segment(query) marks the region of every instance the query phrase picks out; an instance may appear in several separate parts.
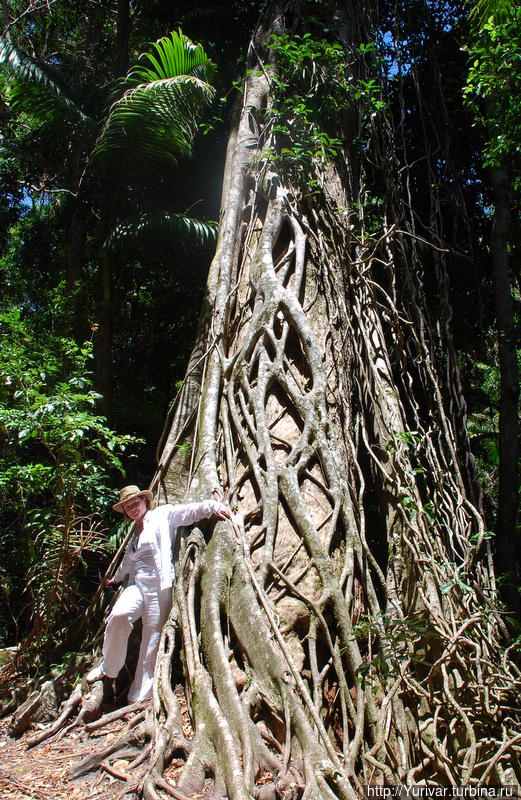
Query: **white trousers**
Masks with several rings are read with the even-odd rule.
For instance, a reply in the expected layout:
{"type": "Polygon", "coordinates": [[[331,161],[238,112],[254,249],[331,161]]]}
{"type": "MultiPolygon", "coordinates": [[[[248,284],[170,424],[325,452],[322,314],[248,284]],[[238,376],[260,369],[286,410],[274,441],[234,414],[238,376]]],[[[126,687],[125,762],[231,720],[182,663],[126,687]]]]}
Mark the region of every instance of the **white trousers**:
{"type": "Polygon", "coordinates": [[[161,631],[170,611],[172,588],[161,591],[158,587],[158,581],[155,577],[144,579],[136,578],[136,584],[126,587],[115,603],[107,621],[104,638],[102,667],[104,674],[114,679],[125,664],[128,640],[134,624],[139,618],[143,617],[142,636],[135,676],[128,693],[128,701],[132,703],[150,697],[152,693],[153,678],[161,631]]]}

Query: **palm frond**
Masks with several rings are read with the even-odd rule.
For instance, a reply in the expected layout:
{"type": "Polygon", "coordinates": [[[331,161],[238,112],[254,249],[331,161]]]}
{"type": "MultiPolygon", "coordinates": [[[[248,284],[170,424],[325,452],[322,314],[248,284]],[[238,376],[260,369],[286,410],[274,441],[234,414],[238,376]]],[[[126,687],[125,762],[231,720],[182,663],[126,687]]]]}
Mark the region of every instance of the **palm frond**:
{"type": "Polygon", "coordinates": [[[134,250],[140,247],[147,247],[152,243],[167,244],[173,241],[178,241],[188,238],[194,240],[199,244],[206,244],[215,240],[218,226],[216,222],[211,221],[205,222],[179,214],[171,212],[154,211],[143,214],[139,218],[122,223],[112,230],[103,246],[108,250],[122,252],[130,249],[134,250]]]}
{"type": "Polygon", "coordinates": [[[202,45],[194,43],[179,30],[172,33],[152,44],[153,51],[141,54],[138,64],[130,70],[127,81],[130,86],[141,83],[185,75],[190,75],[208,83],[213,81],[215,66],[206,53],[202,45]]]}
{"type": "Polygon", "coordinates": [[[177,76],[139,85],[129,90],[113,105],[90,160],[93,166],[107,169],[122,168],[131,173],[146,174],[155,173],[163,177],[166,165],[177,166],[180,159],[191,155],[192,141],[196,133],[202,107],[212,99],[213,91],[209,85],[197,78],[190,76],[177,76]]]}
{"type": "Polygon", "coordinates": [[[180,159],[189,156],[203,108],[210,103],[215,91],[206,79],[213,66],[201,46],[195,45],[179,32],[158,41],[154,46],[154,52],[142,54],[141,60],[148,60],[148,66],[138,65],[130,71],[127,82],[130,87],[113,105],[91,157],[91,165],[97,169],[114,170],[130,175],[157,175],[164,178],[166,166],[176,167],[180,159]]]}
{"type": "Polygon", "coordinates": [[[77,88],[55,66],[39,60],[20,52],[6,36],[0,35],[0,63],[10,72],[13,77],[8,89],[8,97],[10,105],[28,108],[41,115],[48,116],[57,108],[65,110],[70,114],[88,121],[88,117],[83,111],[76,98],[77,88]]]}

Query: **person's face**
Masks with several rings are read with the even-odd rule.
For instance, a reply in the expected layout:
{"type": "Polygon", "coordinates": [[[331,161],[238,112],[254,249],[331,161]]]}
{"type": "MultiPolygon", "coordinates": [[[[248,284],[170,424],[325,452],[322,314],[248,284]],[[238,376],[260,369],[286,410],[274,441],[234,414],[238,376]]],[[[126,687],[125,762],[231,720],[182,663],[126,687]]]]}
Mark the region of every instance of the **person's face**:
{"type": "Polygon", "coordinates": [[[147,505],[146,500],[143,496],[139,497],[133,498],[123,503],[123,510],[127,517],[134,521],[138,521],[143,518],[147,510],[147,505]]]}

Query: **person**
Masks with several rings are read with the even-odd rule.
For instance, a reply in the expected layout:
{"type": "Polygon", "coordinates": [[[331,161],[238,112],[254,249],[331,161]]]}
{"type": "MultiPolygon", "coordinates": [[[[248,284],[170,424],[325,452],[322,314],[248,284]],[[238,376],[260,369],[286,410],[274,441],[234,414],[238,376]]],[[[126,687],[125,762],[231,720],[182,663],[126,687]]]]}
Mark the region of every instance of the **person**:
{"type": "Polygon", "coordinates": [[[143,622],[141,643],[135,675],[128,693],[128,701],[132,703],[149,698],[152,693],[153,677],[161,630],[170,612],[174,567],[172,561],[172,545],[176,529],[181,526],[187,526],[213,515],[220,519],[231,517],[229,509],[224,503],[212,500],[194,503],[172,505],[166,504],[152,508],[152,493],[148,490],[140,490],[138,486],[132,485],[122,488],[118,501],[112,508],[134,522],[134,534],[130,539],[120,566],[108,585],[119,583],[128,575],[129,583],[116,601],[107,620],[104,637],[102,661],[86,675],[87,682],[91,683],[104,677],[115,678],[125,663],[129,636],[136,621],[141,617],[143,622]]]}

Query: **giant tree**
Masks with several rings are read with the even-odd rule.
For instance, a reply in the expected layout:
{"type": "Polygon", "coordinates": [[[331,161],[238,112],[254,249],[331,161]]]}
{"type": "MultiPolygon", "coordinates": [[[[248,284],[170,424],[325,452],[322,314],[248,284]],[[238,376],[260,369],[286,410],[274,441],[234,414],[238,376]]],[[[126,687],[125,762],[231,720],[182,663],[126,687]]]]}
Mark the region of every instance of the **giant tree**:
{"type": "Polygon", "coordinates": [[[176,791],[195,791],[210,773],[218,797],[355,797],[363,783],[497,784],[519,780],[519,676],[500,611],[484,523],[475,502],[471,460],[467,456],[461,409],[454,400],[456,366],[450,354],[446,246],[433,225],[428,238],[416,225],[412,164],[407,158],[404,116],[395,127],[379,83],[371,23],[363,4],[269,2],[251,44],[228,147],[217,248],[208,278],[197,338],[182,387],[170,412],[153,485],[160,501],[225,493],[234,513],[233,521],[188,533],[181,539],[171,615],[163,631],[152,708],[105,751],[77,766],[76,776],[148,735],[154,740],[142,793],[156,800],[165,765],[175,753],[187,757],[176,791]],[[194,735],[186,736],[172,682],[173,660],[181,652],[194,735]]]}

